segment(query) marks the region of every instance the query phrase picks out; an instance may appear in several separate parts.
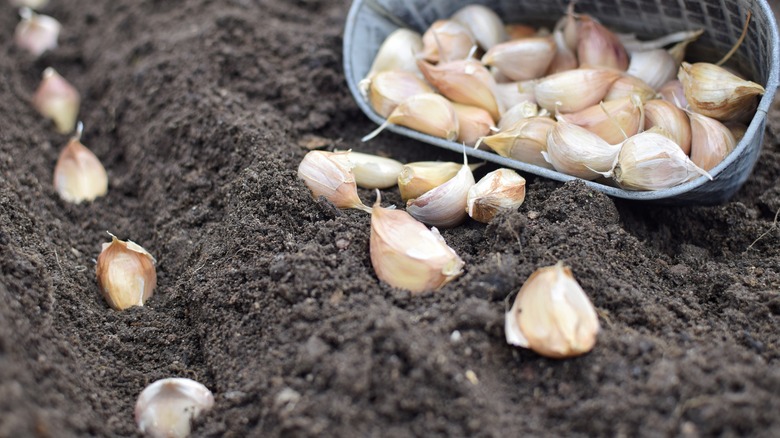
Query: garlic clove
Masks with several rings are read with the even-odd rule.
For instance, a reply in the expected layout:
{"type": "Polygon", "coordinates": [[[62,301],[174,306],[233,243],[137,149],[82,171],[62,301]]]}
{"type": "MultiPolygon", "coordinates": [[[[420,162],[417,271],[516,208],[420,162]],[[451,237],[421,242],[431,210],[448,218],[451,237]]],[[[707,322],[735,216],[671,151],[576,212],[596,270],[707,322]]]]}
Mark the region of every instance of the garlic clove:
{"type": "Polygon", "coordinates": [[[484,50],[488,50],[498,44],[508,40],[508,36],[505,30],[504,25],[501,19],[494,11],[487,7],[482,5],[473,4],[462,8],[452,15],[451,19],[465,26],[471,33],[477,42],[484,50]]]}
{"type": "Polygon", "coordinates": [[[135,406],[135,421],[141,433],[153,438],[187,438],[191,432],[191,422],[203,412],[211,409],[214,404],[214,398],[210,390],[202,384],[187,378],[167,378],[156,381],[145,388],[140,394],[135,406]]]}
{"type": "Polygon", "coordinates": [[[16,28],[14,39],[16,45],[29,52],[35,57],[38,57],[48,50],[52,50],[56,48],[59,33],[61,29],[61,24],[55,19],[49,16],[37,14],[28,8],[23,8],[20,13],[22,19],[16,28]]]}
{"type": "Polygon", "coordinates": [[[734,138],[736,144],[738,144],[744,136],[748,128],[745,124],[737,122],[727,122],[723,124],[729,129],[729,130],[734,138]]]}
{"type": "Polygon", "coordinates": [[[555,55],[548,68],[547,75],[553,74],[577,68],[579,64],[576,57],[575,53],[570,49],[566,43],[563,31],[558,30],[553,33],[553,40],[556,45],[556,50],[555,55]]]}
{"type": "Polygon", "coordinates": [[[691,110],[700,114],[722,121],[737,120],[752,112],[757,104],[756,96],[765,94],[765,89],[760,84],[745,80],[714,64],[701,62],[693,64],[682,62],[677,78],[681,81],[688,104],[691,110]]]}
{"type": "Polygon", "coordinates": [[[655,98],[656,94],[655,90],[642,80],[636,77],[626,74],[615,81],[609,89],[603,100],[606,101],[616,100],[624,98],[628,98],[632,96],[636,96],[643,102],[650,100],[655,98]]]}
{"type": "Polygon", "coordinates": [[[680,31],[665,35],[656,39],[647,41],[641,41],[637,39],[635,34],[618,34],[618,37],[626,49],[632,54],[638,52],[657,49],[665,47],[671,44],[687,41],[695,41],[703,32],[702,28],[697,30],[692,30],[680,31]]]}
{"type": "Polygon", "coordinates": [[[19,8],[25,8],[23,7],[29,8],[33,10],[39,10],[43,8],[48,4],[48,0],[10,0],[11,6],[19,8]]]}
{"type": "Polygon", "coordinates": [[[656,127],[651,131],[646,131],[630,138],[623,143],[615,168],[611,171],[614,178],[622,188],[630,190],[659,190],[674,187],[702,175],[712,178],[708,173],[694,164],[674,141],[658,132],[660,128],[656,127]]]}
{"type": "Polygon", "coordinates": [[[714,168],[727,157],[736,146],[736,141],[730,130],[724,125],[716,119],[692,112],[689,112],[690,123],[692,138],[691,142],[690,155],[691,161],[704,170],[708,171],[714,168]]]}
{"type": "Polygon", "coordinates": [[[526,281],[520,290],[511,309],[505,315],[505,327],[506,339],[509,344],[531,349],[540,355],[552,358],[567,358],[581,355],[590,351],[595,345],[600,327],[595,309],[568,267],[560,262],[553,266],[537,269],[526,281]]]}
{"type": "Polygon", "coordinates": [[[401,196],[404,201],[416,198],[438,186],[446,182],[456,175],[461,168],[461,164],[452,162],[441,162],[431,161],[429,162],[420,162],[408,163],[404,165],[402,170],[398,177],[398,184],[401,196]]]}
{"type": "Polygon", "coordinates": [[[150,298],[156,285],[157,278],[155,267],[156,259],[142,247],[131,241],[122,241],[111,235],[113,240],[109,243],[103,243],[101,252],[97,260],[96,274],[99,287],[108,304],[115,310],[124,310],[133,306],[143,306],[145,301],[150,298]]]}
{"type": "Polygon", "coordinates": [[[535,96],[534,92],[535,86],[535,81],[520,81],[522,82],[498,83],[495,86],[495,97],[497,100],[500,108],[508,109],[527,101],[535,103],[535,96]]]}
{"type": "Polygon", "coordinates": [[[658,91],[659,96],[664,100],[669,102],[681,108],[689,107],[684,91],[682,84],[679,80],[673,79],[664,84],[658,91]]]}
{"type": "Polygon", "coordinates": [[[505,25],[505,30],[507,34],[509,40],[514,40],[526,38],[533,37],[537,35],[537,30],[533,27],[528,25],[515,23],[505,25]]]}
{"type": "Polygon", "coordinates": [[[578,32],[577,57],[580,64],[593,66],[610,68],[625,71],[629,65],[627,52],[617,36],[612,32],[589,16],[585,15],[580,18],[580,24],[578,32]]]}
{"type": "Polygon", "coordinates": [[[459,225],[467,217],[466,208],[468,192],[475,182],[472,172],[467,163],[466,156],[464,151],[464,163],[454,177],[442,184],[426,192],[417,198],[408,201],[406,210],[414,218],[428,225],[445,228],[453,227],[459,225]]]}
{"type": "Polygon", "coordinates": [[[401,70],[419,74],[416,62],[416,55],[423,50],[422,36],[418,33],[404,28],[399,28],[390,34],[384,41],[380,47],[375,57],[370,70],[364,79],[359,82],[358,87],[364,98],[367,98],[370,87],[374,76],[382,71],[401,70]]]}
{"type": "Polygon", "coordinates": [[[678,144],[686,155],[690,153],[691,145],[691,129],[688,117],[683,110],[672,103],[664,100],[655,99],[647,102],[644,107],[645,115],[645,122],[644,129],[649,129],[655,126],[661,127],[665,132],[669,133],[671,138],[678,144]]]}
{"type": "Polygon", "coordinates": [[[415,293],[437,290],[460,275],[464,264],[452,248],[448,246],[436,228],[429,229],[406,212],[399,210],[380,207],[381,198],[377,191],[377,200],[372,209],[370,244],[370,256],[373,268],[378,278],[394,287],[408,290],[415,293]]]}
{"type": "Polygon", "coordinates": [[[453,102],[480,107],[487,110],[497,122],[503,109],[495,97],[496,83],[489,71],[478,61],[471,59],[457,61],[451,61],[434,66],[422,60],[418,60],[418,66],[427,80],[443,95],[453,102]]]}
{"type": "Polygon", "coordinates": [[[357,193],[357,186],[352,170],[353,165],[348,158],[349,152],[331,152],[314,150],[307,153],[299,165],[298,170],[298,177],[302,179],[306,185],[311,190],[314,200],[322,196],[339,208],[345,209],[352,208],[368,212],[372,210],[363,204],[357,193]]]}
{"type": "Polygon", "coordinates": [[[640,128],[641,112],[639,106],[635,103],[633,98],[626,97],[619,99],[613,100],[592,106],[580,111],[562,116],[566,121],[584,128],[600,137],[610,144],[617,144],[638,132],[640,128]]]}
{"type": "Polygon", "coordinates": [[[358,187],[370,189],[386,189],[395,185],[403,168],[403,164],[393,159],[376,155],[357,152],[349,150],[346,156],[347,160],[351,163],[353,176],[358,187]]]}
{"type": "Polygon", "coordinates": [[[497,126],[500,132],[516,124],[521,120],[527,118],[539,116],[539,108],[534,102],[528,101],[524,101],[512,107],[503,114],[497,126]]]}
{"type": "Polygon", "coordinates": [[[51,67],[44,71],[42,80],[32,99],[32,103],[38,112],[46,118],[53,120],[58,131],[63,134],[71,133],[74,130],[79,110],[80,102],[80,96],[77,90],[51,67]]]}
{"type": "Polygon", "coordinates": [[[557,123],[548,117],[531,117],[522,120],[500,132],[484,138],[482,141],[497,153],[502,156],[553,170],[552,165],[544,159],[542,153],[547,151],[547,138],[550,131],[557,123]]]}
{"type": "Polygon", "coordinates": [[[539,106],[552,112],[557,111],[567,113],[581,110],[596,104],[601,101],[612,85],[620,76],[620,72],[608,69],[601,69],[581,68],[574,70],[570,70],[554,74],[541,79],[537,82],[534,90],[536,101],[539,106]]]}
{"type": "Polygon", "coordinates": [[[688,38],[681,41],[676,44],[667,51],[675,61],[677,69],[679,65],[684,61],[687,48],[689,44],[695,41],[704,33],[704,29],[700,29],[692,32],[688,38]]]}
{"type": "Polygon", "coordinates": [[[452,141],[457,139],[459,134],[458,117],[450,101],[440,95],[433,93],[423,93],[409,97],[398,105],[388,117],[385,123],[380,126],[374,131],[362,138],[363,142],[370,140],[380,133],[390,124],[402,126],[436,137],[452,141]]]}
{"type": "Polygon", "coordinates": [[[481,138],[489,134],[495,126],[492,117],[488,112],[481,108],[461,104],[453,103],[452,105],[458,118],[459,132],[458,141],[464,144],[473,146],[481,138]]]}
{"type": "Polygon", "coordinates": [[[654,90],[658,89],[670,80],[675,79],[679,64],[665,49],[655,49],[654,50],[632,53],[630,64],[627,71],[628,74],[640,79],[654,90]]]}
{"type": "Polygon", "coordinates": [[[80,131],[76,137],[72,137],[60,154],[54,170],[53,185],[59,196],[65,201],[78,204],[83,201],[91,201],[107,193],[108,185],[108,179],[106,171],[98,158],[80,142],[80,131]]]}
{"type": "Polygon", "coordinates": [[[487,174],[468,191],[467,204],[468,215],[479,222],[488,223],[501,211],[508,211],[517,209],[524,202],[526,180],[514,171],[509,169],[501,168],[487,174]]]}
{"type": "Polygon", "coordinates": [[[387,118],[400,103],[412,96],[425,93],[433,93],[433,89],[419,77],[415,74],[411,72],[403,70],[393,70],[389,71],[384,71],[376,74],[371,82],[370,87],[369,99],[374,110],[383,117],[387,118]]]}
{"type": "Polygon", "coordinates": [[[503,74],[513,81],[521,81],[539,78],[546,72],[556,53],[556,45],[551,37],[532,37],[518,40],[513,40],[496,45],[486,52],[481,61],[483,64],[497,68],[503,74]]]}
{"type": "Polygon", "coordinates": [[[436,20],[423,35],[422,39],[423,45],[423,49],[419,57],[433,63],[452,61],[466,59],[470,54],[476,42],[470,31],[466,27],[455,21],[451,20],[436,20]]]}
{"type": "Polygon", "coordinates": [[[569,122],[563,117],[559,117],[555,126],[550,129],[547,139],[547,151],[542,153],[557,171],[573,176],[588,180],[598,179],[602,172],[608,172],[613,166],[616,158],[621,148],[619,144],[613,145],[586,129],[569,122]]]}

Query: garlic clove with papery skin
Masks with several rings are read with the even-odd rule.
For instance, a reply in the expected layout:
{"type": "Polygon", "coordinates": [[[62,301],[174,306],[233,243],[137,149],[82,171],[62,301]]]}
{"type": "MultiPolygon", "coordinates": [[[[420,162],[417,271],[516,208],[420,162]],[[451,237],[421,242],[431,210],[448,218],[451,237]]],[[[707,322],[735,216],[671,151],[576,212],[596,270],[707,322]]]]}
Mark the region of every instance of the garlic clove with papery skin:
{"type": "Polygon", "coordinates": [[[339,208],[352,208],[364,211],[370,212],[370,208],[364,205],[357,194],[357,186],[352,169],[353,165],[347,157],[349,152],[310,151],[305,155],[298,168],[298,175],[311,191],[314,200],[322,196],[339,208]]]}
{"type": "Polygon", "coordinates": [[[524,202],[526,182],[524,178],[512,170],[501,168],[487,174],[468,191],[467,208],[468,215],[479,222],[488,223],[501,211],[508,211],[516,209],[524,202]]]}
{"type": "Polygon", "coordinates": [[[591,180],[598,178],[601,172],[607,172],[613,167],[615,160],[621,148],[620,144],[612,145],[597,135],[581,127],[567,121],[564,117],[560,117],[557,123],[549,132],[547,139],[547,150],[543,154],[546,160],[551,163],[557,171],[584,179],[591,180]]]}
{"type": "Polygon", "coordinates": [[[37,14],[28,8],[23,8],[20,12],[22,19],[16,28],[14,38],[16,45],[28,51],[35,57],[41,56],[45,51],[53,49],[57,47],[58,36],[61,29],[61,24],[55,19],[46,15],[37,14]]]}
{"type": "Polygon", "coordinates": [[[605,27],[587,15],[580,16],[580,25],[578,31],[577,57],[581,65],[588,65],[596,67],[603,67],[625,71],[629,64],[627,51],[617,36],[605,27]]]}
{"type": "Polygon", "coordinates": [[[543,76],[555,56],[557,48],[554,41],[551,37],[534,37],[517,40],[513,40],[496,45],[486,52],[481,61],[483,64],[497,68],[500,72],[513,81],[521,81],[539,78],[543,76]]]}
{"type": "Polygon", "coordinates": [[[663,49],[655,49],[647,51],[632,53],[627,73],[642,80],[653,89],[658,89],[670,80],[675,79],[679,65],[669,52],[663,49]]]}
{"type": "Polygon", "coordinates": [[[389,125],[399,125],[436,137],[452,141],[459,137],[459,127],[458,118],[451,102],[441,95],[433,93],[423,93],[411,96],[402,102],[394,109],[385,122],[376,129],[362,138],[361,141],[365,142],[371,140],[384,130],[389,125]]]}
{"type": "Polygon", "coordinates": [[[452,15],[451,19],[465,26],[471,33],[479,45],[486,51],[498,44],[508,40],[508,36],[505,29],[503,22],[496,12],[487,7],[482,5],[473,4],[463,7],[452,15]]]}
{"type": "Polygon", "coordinates": [[[427,29],[422,38],[423,46],[423,50],[418,56],[430,62],[436,63],[441,61],[445,62],[455,60],[466,59],[469,55],[476,42],[470,31],[464,25],[452,20],[437,20],[427,29]]]}
{"type": "Polygon", "coordinates": [[[104,244],[101,252],[97,259],[96,274],[98,284],[103,295],[110,306],[116,310],[123,310],[133,306],[143,306],[145,301],[151,296],[156,285],[157,279],[155,267],[156,259],[141,246],[131,241],[121,241],[112,234],[112,241],[104,244]]]}
{"type": "Polygon", "coordinates": [[[187,438],[191,432],[191,422],[198,417],[205,411],[210,410],[214,404],[214,397],[210,390],[202,384],[187,378],[167,378],[156,381],[148,386],[140,393],[135,406],[135,420],[140,432],[152,438],[187,438]]]}
{"type": "Polygon", "coordinates": [[[467,59],[431,65],[423,60],[418,60],[418,66],[428,82],[434,86],[441,94],[453,102],[480,107],[489,112],[496,122],[504,108],[496,97],[496,83],[492,75],[479,61],[472,59],[467,59]]]}
{"type": "Polygon", "coordinates": [[[701,168],[707,171],[711,170],[719,164],[733,151],[736,146],[737,142],[730,129],[716,119],[692,112],[688,112],[692,137],[690,149],[690,157],[691,161],[701,168]]]}
{"type": "Polygon", "coordinates": [[[457,174],[461,167],[461,163],[449,162],[428,161],[426,162],[418,162],[408,163],[404,165],[402,170],[398,177],[398,184],[401,196],[404,201],[414,199],[448,181],[457,174]]]}
{"type": "Polygon", "coordinates": [[[564,113],[575,112],[599,103],[604,97],[612,85],[621,75],[619,71],[608,69],[581,68],[573,70],[568,70],[539,79],[534,89],[536,102],[539,106],[552,112],[557,111],[564,113]]]}
{"type": "Polygon", "coordinates": [[[59,133],[66,134],[72,132],[75,127],[79,110],[80,102],[80,96],[77,90],[51,67],[44,71],[42,80],[32,99],[32,103],[38,112],[46,118],[53,120],[59,133]]]}
{"type": "Polygon", "coordinates": [[[488,112],[481,108],[473,106],[454,103],[452,105],[458,118],[459,132],[457,141],[472,147],[481,138],[489,134],[495,125],[491,116],[488,112]]]}
{"type": "Polygon", "coordinates": [[[378,73],[374,76],[370,85],[369,96],[370,103],[375,111],[380,115],[385,118],[389,117],[393,110],[402,102],[412,96],[425,93],[433,93],[433,89],[417,75],[408,71],[402,70],[392,70],[378,73]]]}
{"type": "Polygon", "coordinates": [[[693,64],[683,62],[679,70],[678,77],[682,84],[687,102],[692,111],[722,121],[739,120],[752,112],[758,102],[756,96],[765,94],[765,88],[754,82],[745,80],[723,68],[714,64],[701,62],[693,64]]]}
{"type": "Polygon", "coordinates": [[[691,149],[691,125],[688,117],[685,112],[674,104],[665,100],[655,99],[647,102],[644,107],[645,113],[645,123],[644,128],[649,129],[655,126],[658,126],[664,129],[681,148],[685,154],[689,154],[691,149]]]}
{"type": "Polygon", "coordinates": [[[377,200],[372,209],[370,244],[370,256],[373,268],[378,278],[394,287],[408,290],[415,293],[437,290],[460,275],[464,264],[463,260],[448,246],[435,227],[430,230],[405,211],[380,207],[381,197],[377,190],[377,200]]]}
{"type": "Polygon", "coordinates": [[[560,262],[553,266],[537,269],[525,282],[519,292],[512,307],[505,315],[505,332],[507,343],[530,349],[543,356],[559,359],[578,356],[593,350],[600,327],[595,309],[568,267],[560,262]]]}
{"type": "Polygon", "coordinates": [[[550,169],[554,169],[552,165],[544,159],[542,152],[547,152],[547,138],[551,129],[556,126],[556,122],[548,117],[537,116],[523,119],[496,134],[483,138],[482,141],[497,153],[502,156],[515,159],[519,161],[550,169]]]}
{"type": "Polygon", "coordinates": [[[466,208],[468,192],[475,182],[472,172],[468,165],[464,151],[464,163],[454,177],[446,182],[414,199],[407,201],[407,212],[416,219],[428,225],[445,228],[459,225],[467,217],[466,208]]]}
{"type": "Polygon", "coordinates": [[[610,144],[617,144],[640,131],[641,113],[640,109],[641,103],[636,96],[612,100],[595,105],[574,113],[558,116],[569,122],[584,128],[596,134],[610,144]]]}
{"type": "Polygon", "coordinates": [[[368,93],[374,76],[382,71],[399,70],[403,70],[418,74],[420,74],[416,64],[416,56],[423,48],[422,38],[420,34],[411,30],[403,28],[399,28],[388,36],[381,45],[374,59],[370,70],[366,77],[359,82],[358,87],[364,98],[368,98],[368,93]]]}
{"type": "Polygon", "coordinates": [[[91,201],[107,193],[108,185],[108,177],[105,169],[98,158],[80,142],[81,129],[79,129],[76,136],[71,139],[60,154],[54,170],[53,185],[60,197],[67,202],[78,203],[85,201],[91,201]]]}
{"type": "Polygon", "coordinates": [[[349,150],[346,156],[347,160],[351,163],[355,181],[358,187],[370,189],[386,189],[392,187],[397,183],[398,177],[403,169],[403,164],[393,159],[371,154],[357,152],[349,150]]]}

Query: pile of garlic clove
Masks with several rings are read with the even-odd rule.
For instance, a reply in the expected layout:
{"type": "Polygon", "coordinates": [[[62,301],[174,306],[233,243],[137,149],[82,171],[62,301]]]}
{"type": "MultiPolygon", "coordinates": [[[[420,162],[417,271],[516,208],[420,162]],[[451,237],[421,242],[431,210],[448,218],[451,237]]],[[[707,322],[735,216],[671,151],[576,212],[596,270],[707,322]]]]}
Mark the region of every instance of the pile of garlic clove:
{"type": "MultiPolygon", "coordinates": [[[[469,145],[484,144],[497,154],[580,178],[616,184],[627,190],[663,190],[709,174],[736,148],[765,88],[720,66],[735,50],[717,64],[684,62],[686,47],[704,32],[700,30],[679,32],[651,41],[639,41],[631,36],[616,34],[586,14],[575,14],[574,2],[552,30],[516,24],[506,25],[494,11],[483,5],[468,5],[449,18],[436,21],[421,35],[404,28],[391,33],[380,47],[368,75],[359,83],[362,94],[386,121],[362,140],[371,140],[389,125],[400,125],[436,137],[469,145]],[[641,155],[634,152],[639,143],[643,148],[641,155]]],[[[749,17],[736,49],[746,34],[749,17]]]]}

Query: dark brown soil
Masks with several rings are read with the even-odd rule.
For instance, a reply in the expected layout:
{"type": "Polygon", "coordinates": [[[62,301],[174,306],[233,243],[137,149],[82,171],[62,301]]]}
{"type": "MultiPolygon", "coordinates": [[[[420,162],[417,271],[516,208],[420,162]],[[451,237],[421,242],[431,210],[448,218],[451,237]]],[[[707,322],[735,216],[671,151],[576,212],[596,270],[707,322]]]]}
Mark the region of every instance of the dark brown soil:
{"type": "MultiPolygon", "coordinates": [[[[189,376],[207,385],[216,395],[216,407],[197,423],[195,436],[513,436],[534,435],[681,436],[780,436],[780,231],[772,225],[780,205],[780,105],[773,110],[760,160],[748,182],[728,204],[712,207],[663,207],[615,201],[580,184],[560,184],[529,176],[527,201],[517,212],[500,216],[488,226],[472,222],[442,234],[466,261],[466,274],[438,292],[413,297],[377,281],[368,256],[369,216],[359,211],[338,211],[324,201],[314,201],[295,173],[309,141],[391,155],[400,160],[459,160],[458,156],[387,133],[364,145],[358,139],[374,128],[350,98],[342,72],[341,38],[348,0],[106,1],[56,0],[45,11],[64,23],[60,48],[35,61],[11,44],[17,14],[5,1],[0,6],[0,264],[0,437],[134,436],[133,405],[144,385],[167,376],[189,376]],[[577,359],[557,362],[504,343],[503,310],[531,271],[559,260],[569,263],[600,313],[603,329],[594,352],[577,359]],[[110,194],[88,205],[62,203],[51,186],[52,169],[64,141],[28,104],[44,68],[52,65],[83,92],[84,143],[98,155],[110,173],[110,194]],[[159,287],[146,306],[122,312],[111,311],[98,292],[93,269],[107,230],[140,243],[158,258],[159,287]],[[479,378],[476,385],[464,376],[469,369],[479,378]]],[[[397,190],[389,190],[384,200],[401,204],[397,190]]],[[[374,194],[361,190],[362,199],[371,203],[374,194]]]]}

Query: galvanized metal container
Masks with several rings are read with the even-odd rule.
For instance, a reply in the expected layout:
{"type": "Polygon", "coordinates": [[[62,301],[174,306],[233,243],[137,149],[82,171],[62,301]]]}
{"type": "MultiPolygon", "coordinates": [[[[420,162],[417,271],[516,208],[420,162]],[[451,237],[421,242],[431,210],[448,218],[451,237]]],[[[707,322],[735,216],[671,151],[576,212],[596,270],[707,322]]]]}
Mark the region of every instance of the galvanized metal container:
{"type": "MultiPolygon", "coordinates": [[[[770,7],[765,0],[579,0],[576,4],[576,11],[592,15],[609,27],[618,31],[634,33],[641,38],[648,39],[678,31],[703,28],[705,32],[700,39],[689,47],[688,59],[714,62],[727,52],[738,39],[748,12],[752,11],[752,19],[747,37],[730,63],[752,80],[767,88],[746,133],[733,152],[721,163],[710,171],[713,180],[702,177],[672,188],[658,191],[630,191],[590,181],[586,184],[611,196],[628,199],[673,204],[713,204],[723,202],[732,196],[748,178],[758,157],[763,138],[768,110],[772,102],[780,75],[780,46],[776,21],[770,7]]],[[[380,125],[384,120],[359,93],[358,83],[369,71],[375,55],[385,38],[402,24],[421,33],[435,20],[448,17],[463,6],[475,3],[484,4],[498,13],[506,23],[519,23],[552,25],[566,10],[569,0],[506,0],[484,1],[462,0],[354,0],[347,19],[344,38],[344,68],[349,88],[359,106],[370,119],[380,125]]],[[[466,148],[467,155],[558,181],[569,181],[577,178],[565,174],[500,156],[494,153],[466,148]]],[[[388,130],[432,145],[459,152],[464,149],[463,145],[417,132],[403,127],[391,125],[388,130]]]]}

